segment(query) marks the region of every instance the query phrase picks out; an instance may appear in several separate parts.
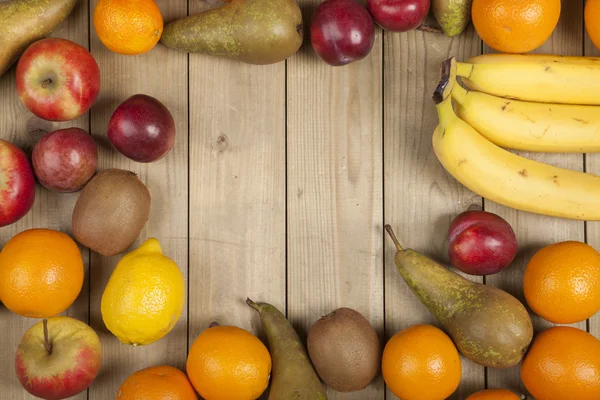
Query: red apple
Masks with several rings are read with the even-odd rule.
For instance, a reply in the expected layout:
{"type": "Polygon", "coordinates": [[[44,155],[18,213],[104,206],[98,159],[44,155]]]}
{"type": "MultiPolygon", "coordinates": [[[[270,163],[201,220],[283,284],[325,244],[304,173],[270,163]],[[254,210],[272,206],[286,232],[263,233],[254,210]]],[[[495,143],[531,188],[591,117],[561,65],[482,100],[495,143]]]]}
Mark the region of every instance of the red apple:
{"type": "Polygon", "coordinates": [[[47,400],[58,400],[68,398],[84,391],[95,379],[99,370],[101,361],[101,346],[99,338],[93,329],[83,322],[73,318],[64,316],[58,316],[39,322],[31,327],[23,336],[17,348],[15,359],[15,366],[17,377],[24,388],[32,395],[47,400]]]}
{"type": "Polygon", "coordinates": [[[0,227],[12,224],[20,219],[28,213],[34,204],[35,196],[35,180],[31,165],[27,156],[23,151],[14,145],[4,140],[0,140],[0,227]]]}
{"type": "Polygon", "coordinates": [[[98,65],[91,54],[83,47],[69,40],[57,38],[47,38],[35,42],[27,48],[19,60],[16,70],[16,86],[18,95],[23,104],[32,112],[40,118],[52,121],[65,121],[75,119],[88,111],[96,100],[100,89],[100,73],[98,65]]]}
{"type": "Polygon", "coordinates": [[[489,275],[497,273],[504,269],[513,261],[518,249],[516,236],[510,224],[498,215],[484,211],[466,211],[457,216],[450,225],[448,236],[450,261],[458,270],[471,275],[489,275]]]}
{"type": "Polygon", "coordinates": [[[317,8],[313,16],[310,39],[312,46],[319,57],[332,66],[340,66],[365,58],[370,52],[374,43],[374,26],[373,21],[367,10],[355,0],[324,0],[317,8]]]}
{"type": "Polygon", "coordinates": [[[108,138],[116,149],[125,156],[135,161],[147,163],[159,160],[167,154],[174,145],[175,137],[175,124],[172,116],[168,109],[159,101],[153,97],[141,94],[137,94],[124,101],[114,112],[108,124],[108,138]]]}
{"type": "Polygon", "coordinates": [[[404,32],[415,29],[421,25],[426,18],[430,8],[430,0],[367,0],[367,7],[376,23],[384,29],[395,32],[404,32]]]}
{"type": "Polygon", "coordinates": [[[96,144],[90,135],[84,130],[77,128],[69,128],[52,132],[42,137],[33,148],[32,161],[35,174],[42,185],[50,190],[58,192],[73,192],[82,189],[95,173],[98,157],[96,144]]]}

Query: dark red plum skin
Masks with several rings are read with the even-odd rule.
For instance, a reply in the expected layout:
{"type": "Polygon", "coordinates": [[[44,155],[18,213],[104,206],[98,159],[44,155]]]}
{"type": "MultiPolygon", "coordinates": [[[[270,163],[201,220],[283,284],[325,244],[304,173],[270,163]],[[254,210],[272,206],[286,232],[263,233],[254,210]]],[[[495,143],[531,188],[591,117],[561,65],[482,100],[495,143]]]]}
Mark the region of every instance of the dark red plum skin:
{"type": "Polygon", "coordinates": [[[513,261],[518,249],[517,239],[513,229],[507,221],[495,214],[484,211],[467,211],[457,216],[452,222],[448,232],[449,252],[450,261],[458,270],[471,275],[491,275],[499,272],[508,266],[513,261]]]}
{"type": "Polygon", "coordinates": [[[386,30],[394,32],[405,32],[415,29],[421,25],[426,18],[430,8],[430,0],[367,0],[367,8],[370,13],[377,24],[386,30]]]}
{"type": "Polygon", "coordinates": [[[38,141],[34,147],[32,155],[33,168],[40,184],[52,191],[65,193],[78,191],[84,187],[96,172],[98,156],[97,147],[92,137],[84,130],[77,128],[67,128],[46,134],[38,141]]]}
{"type": "Polygon", "coordinates": [[[310,40],[313,48],[318,56],[327,63],[333,66],[342,66],[364,58],[370,53],[374,43],[374,24],[371,16],[365,8],[355,0],[326,0],[317,7],[312,19],[310,40]]]}
{"type": "Polygon", "coordinates": [[[150,96],[139,94],[131,97],[122,103],[114,112],[109,122],[108,129],[108,137],[113,146],[123,155],[137,162],[146,163],[157,161],[165,156],[173,147],[175,140],[175,123],[169,110],[158,100],[150,96]]]}

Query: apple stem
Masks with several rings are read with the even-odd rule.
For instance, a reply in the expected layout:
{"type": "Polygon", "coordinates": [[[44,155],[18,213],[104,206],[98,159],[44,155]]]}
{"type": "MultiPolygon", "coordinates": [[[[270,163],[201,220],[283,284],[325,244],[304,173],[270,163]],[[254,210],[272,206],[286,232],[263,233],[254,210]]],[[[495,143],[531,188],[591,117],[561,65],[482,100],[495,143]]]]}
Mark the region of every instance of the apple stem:
{"type": "Polygon", "coordinates": [[[45,347],[48,353],[48,355],[51,355],[52,353],[52,345],[49,340],[49,336],[47,322],[48,324],[47,319],[44,319],[43,322],[43,328],[45,344],[45,347]]]}
{"type": "Polygon", "coordinates": [[[391,238],[395,245],[399,252],[400,251],[404,251],[400,243],[392,229],[390,225],[385,225],[385,227],[384,227],[386,231],[391,238]]]}
{"type": "Polygon", "coordinates": [[[42,83],[42,88],[47,88],[47,86],[53,82],[51,78],[49,78],[45,80],[42,83]]]}

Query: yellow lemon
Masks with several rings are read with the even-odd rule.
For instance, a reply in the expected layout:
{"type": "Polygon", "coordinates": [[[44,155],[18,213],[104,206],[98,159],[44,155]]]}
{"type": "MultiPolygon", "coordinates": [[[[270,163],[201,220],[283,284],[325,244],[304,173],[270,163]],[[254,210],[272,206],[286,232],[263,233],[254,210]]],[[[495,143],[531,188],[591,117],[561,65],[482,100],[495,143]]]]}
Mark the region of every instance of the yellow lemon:
{"type": "Polygon", "coordinates": [[[106,326],[121,342],[135,346],[150,344],[160,339],[170,332],[182,313],[185,297],[185,285],[183,276],[176,263],[163,254],[161,246],[158,240],[154,238],[150,238],[142,244],[139,248],[124,256],[117,265],[108,282],[101,300],[101,313],[106,326]]]}

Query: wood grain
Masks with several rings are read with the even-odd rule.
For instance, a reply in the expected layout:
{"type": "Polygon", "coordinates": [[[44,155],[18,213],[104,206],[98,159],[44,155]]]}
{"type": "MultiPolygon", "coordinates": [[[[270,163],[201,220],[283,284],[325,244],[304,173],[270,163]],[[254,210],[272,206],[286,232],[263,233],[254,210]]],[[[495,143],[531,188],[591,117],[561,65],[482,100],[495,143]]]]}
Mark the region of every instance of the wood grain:
{"type": "MultiPolygon", "coordinates": [[[[91,131],[99,145],[99,169],[118,168],[134,171],[147,186],[152,196],[151,215],[137,241],[127,252],[132,250],[149,237],[156,237],[160,242],[165,254],[176,262],[187,279],[188,268],[188,218],[188,150],[187,57],[185,53],[170,50],[159,44],[150,52],[136,56],[126,56],[113,53],[101,43],[92,26],[91,51],[100,66],[102,79],[102,90],[96,105],[91,111],[91,131]],[[165,158],[153,163],[143,164],[129,160],[115,150],[107,139],[106,132],[109,119],[117,106],[131,96],[140,93],[155,97],[170,110],[176,125],[176,138],[174,147],[165,158]]],[[[104,352],[101,373],[89,390],[89,400],[103,400],[114,398],[120,385],[131,373],[146,367],[166,364],[181,368],[185,368],[187,328],[187,304],[175,328],[164,338],[148,346],[138,347],[122,344],[105,328],[100,311],[100,301],[107,281],[121,256],[105,257],[93,252],[91,262],[91,325],[100,335],[104,352]]],[[[165,20],[187,15],[186,1],[173,0],[156,1],[165,20]]],[[[91,2],[92,17],[96,1],[91,2]]]]}
{"type": "MultiPolygon", "coordinates": [[[[385,222],[391,225],[405,247],[412,248],[438,260],[447,261],[446,238],[450,223],[454,217],[474,203],[481,204],[481,199],[468,190],[446,173],[434,154],[431,142],[434,130],[438,123],[437,111],[431,97],[439,81],[441,63],[453,55],[462,61],[480,53],[481,43],[471,26],[466,33],[453,40],[441,35],[416,31],[401,34],[385,33],[384,98],[383,103],[385,120],[384,141],[385,222]]],[[[385,242],[385,314],[386,340],[402,329],[421,323],[439,325],[432,315],[419,301],[402,280],[394,265],[395,246],[386,237],[385,242]]],[[[461,400],[473,392],[484,388],[484,369],[462,357],[463,377],[460,387],[451,398],[461,400]]],[[[389,390],[386,399],[396,398],[389,390]]]]}
{"type": "MultiPolygon", "coordinates": [[[[498,274],[487,277],[486,283],[500,288],[514,295],[526,305],[523,293],[523,275],[527,263],[538,250],[547,245],[567,240],[584,240],[584,222],[547,217],[519,211],[502,206],[489,201],[485,201],[485,209],[503,217],[513,226],[520,246],[520,250],[515,260],[511,266],[498,274]]],[[[563,7],[560,21],[551,38],[534,52],[567,55],[582,55],[583,40],[582,35],[582,0],[563,0],[563,7]]],[[[508,369],[500,370],[490,368],[487,372],[488,384],[490,388],[506,388],[519,393],[525,393],[526,391],[520,380],[520,366],[508,369]]],[[[523,156],[542,162],[577,171],[583,170],[583,156],[579,154],[552,154],[528,153],[520,152],[523,156]]],[[[552,325],[531,313],[536,333],[552,325]]],[[[573,325],[586,330],[586,322],[573,325]]]]}
{"type": "MultiPolygon", "coordinates": [[[[68,127],[76,127],[89,131],[89,117],[88,113],[73,121],[57,123],[48,122],[37,117],[25,108],[18,98],[15,85],[15,64],[0,80],[0,138],[15,144],[29,154],[33,146],[44,133],[68,127]]],[[[78,193],[61,194],[52,192],[36,183],[36,199],[32,210],[17,223],[0,229],[0,241],[2,246],[16,234],[31,228],[48,228],[62,231],[72,236],[71,227],[71,215],[78,193]]],[[[10,312],[0,303],[0,372],[0,398],[13,400],[36,399],[24,390],[18,381],[14,372],[14,355],[19,342],[26,330],[40,320],[18,316],[10,312]]],[[[88,49],[88,3],[84,1],[78,4],[67,20],[56,29],[52,36],[70,39],[88,49]]],[[[85,280],[80,294],[74,304],[64,314],[88,323],[89,305],[89,271],[88,267],[89,255],[87,248],[80,247],[85,269],[85,280]]],[[[88,393],[84,392],[72,398],[76,400],[86,400],[88,393]]]]}
{"type": "MultiPolygon", "coordinates": [[[[189,300],[191,304],[189,334],[190,343],[215,320],[222,325],[235,325],[259,334],[264,339],[257,313],[244,303],[246,298],[272,304],[284,312],[286,303],[285,214],[285,62],[264,66],[249,65],[234,61],[197,54],[190,54],[190,287],[189,300]]],[[[221,6],[198,1],[190,4],[190,13],[196,13],[213,6],[221,6]]]]}
{"type": "MultiPolygon", "coordinates": [[[[586,222],[586,235],[587,243],[600,252],[600,222],[586,222]]],[[[586,154],[584,159],[585,163],[585,171],[592,174],[600,175],[600,154],[596,153],[586,154]]],[[[584,56],[600,57],[600,51],[592,42],[586,31],[584,37],[584,56]]],[[[588,331],[593,335],[600,339],[600,313],[597,313],[594,317],[590,318],[588,326],[588,331]]]]}
{"type": "MultiPolygon", "coordinates": [[[[367,58],[341,67],[333,67],[320,60],[307,41],[298,54],[288,61],[288,94],[287,98],[288,120],[288,177],[288,316],[303,338],[316,320],[340,307],[349,307],[363,314],[383,338],[382,185],[382,32],[377,28],[374,46],[367,58]]],[[[383,379],[378,378],[367,388],[356,393],[342,394],[328,388],[328,399],[384,399],[383,379]]],[[[309,21],[318,1],[301,1],[305,24],[309,21]]]]}
{"type": "MultiPolygon", "coordinates": [[[[246,297],[271,303],[286,313],[303,338],[316,319],[344,305],[365,314],[384,342],[400,330],[420,322],[439,325],[403,282],[394,265],[394,246],[383,233],[383,223],[391,224],[404,245],[447,263],[446,231],[453,217],[482,199],[458,183],[443,169],[432,150],[431,136],[438,121],[431,95],[438,82],[440,63],[451,56],[464,60],[480,53],[483,47],[472,26],[458,38],[416,31],[401,34],[377,31],[374,48],[367,58],[345,67],[331,67],[317,58],[307,40],[299,53],[282,64],[255,66],[213,57],[170,50],[161,45],[141,56],[123,56],[108,51],[99,40],[89,19],[98,0],[81,0],[71,17],[53,34],[89,46],[102,71],[102,92],[91,113],[68,123],[50,123],[33,116],[16,98],[14,67],[0,79],[0,137],[28,150],[45,131],[74,126],[90,131],[100,148],[99,169],[120,168],[136,171],[152,192],[151,217],[132,249],[148,237],[158,237],[167,255],[175,260],[186,277],[189,293],[185,309],[174,331],[154,344],[137,349],[123,344],[106,330],[100,312],[100,300],[107,281],[120,257],[103,257],[81,248],[86,267],[86,280],[80,296],[66,314],[90,323],[101,337],[104,353],[101,374],[88,390],[73,399],[112,400],[123,380],[136,370],[165,363],[184,369],[188,345],[212,322],[240,326],[265,338],[257,314],[243,303],[246,297]],[[125,99],[138,92],[154,96],[169,108],[177,124],[176,145],[166,158],[150,165],[133,162],[116,152],[106,138],[106,127],[113,110],[125,99]]],[[[505,217],[516,230],[521,248],[513,266],[485,282],[508,291],[523,301],[522,278],[526,263],[541,246],[565,240],[585,240],[600,251],[600,224],[564,220],[519,212],[484,200],[485,209],[505,217]]],[[[0,244],[4,245],[14,234],[33,227],[46,227],[71,233],[71,213],[78,194],[56,194],[37,186],[35,205],[29,214],[16,224],[0,229],[0,244]]],[[[24,332],[37,321],[13,314],[0,304],[0,372],[0,399],[32,400],[19,384],[13,371],[13,355],[24,332]]],[[[563,0],[562,18],[553,37],[536,52],[576,55],[600,55],[588,38],[583,39],[583,0],[563,0]]],[[[524,393],[517,368],[489,371],[463,358],[463,380],[451,400],[460,400],[485,387],[501,387],[524,393]]],[[[521,153],[527,157],[572,169],[600,174],[600,154],[577,155],[521,153]]],[[[157,0],[166,22],[189,13],[223,5],[216,0],[157,0]]],[[[396,399],[379,376],[370,387],[354,395],[328,391],[329,400],[369,400],[396,399]]],[[[318,0],[299,0],[304,13],[305,33],[318,0]]],[[[600,338],[600,314],[589,320],[589,332],[600,338]]],[[[551,325],[535,316],[534,321],[537,331],[551,325]]],[[[586,322],[575,325],[586,330],[586,322]]]]}

